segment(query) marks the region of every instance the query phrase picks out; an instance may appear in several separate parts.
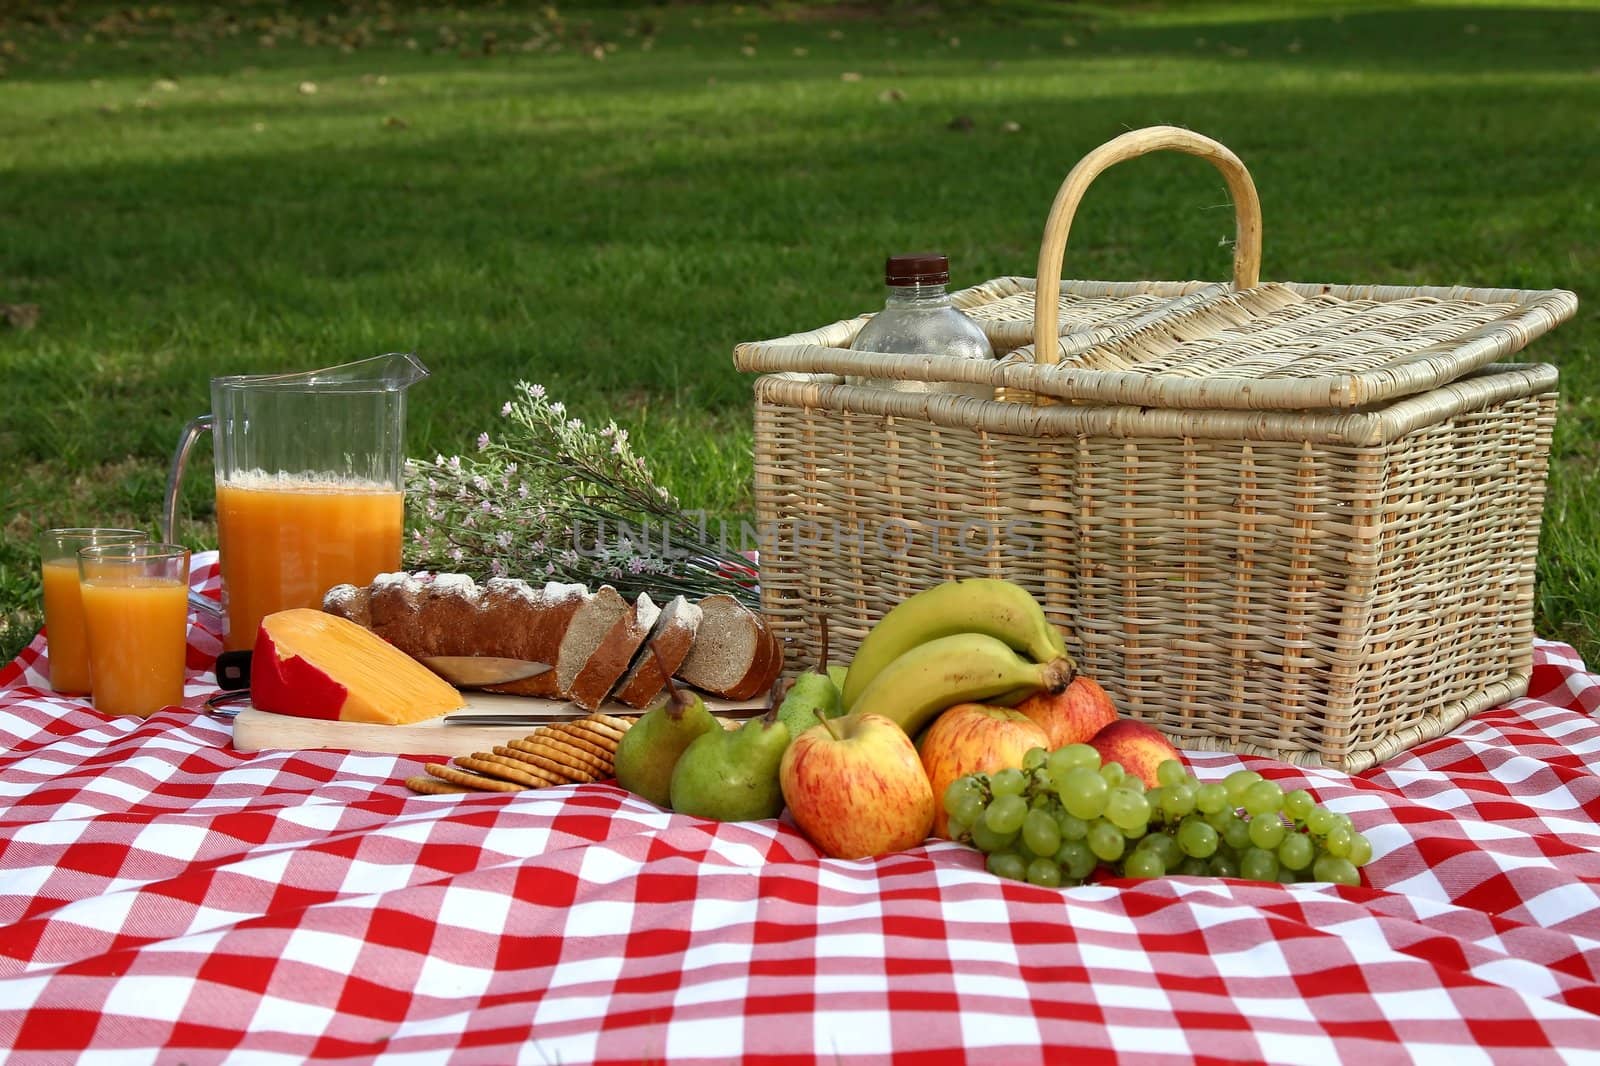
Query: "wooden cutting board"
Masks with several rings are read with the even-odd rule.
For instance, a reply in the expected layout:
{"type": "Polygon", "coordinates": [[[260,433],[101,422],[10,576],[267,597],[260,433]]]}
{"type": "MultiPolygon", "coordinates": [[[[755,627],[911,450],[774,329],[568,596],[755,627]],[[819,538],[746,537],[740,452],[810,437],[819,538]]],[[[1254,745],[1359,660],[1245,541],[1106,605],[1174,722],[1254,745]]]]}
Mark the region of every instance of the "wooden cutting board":
{"type": "MultiPolygon", "coordinates": [[[[488,750],[534,733],[541,723],[525,721],[530,714],[550,722],[582,718],[588,713],[568,702],[464,690],[467,706],[454,713],[517,716],[515,725],[446,725],[442,717],[402,727],[333,721],[274,714],[246,706],[234,719],[233,741],[236,751],[334,749],[396,754],[453,756],[488,750]]],[[[759,702],[736,702],[708,699],[707,706],[720,717],[747,718],[765,705],[759,702]]],[[[609,703],[601,712],[618,716],[638,716],[641,711],[609,703]]]]}

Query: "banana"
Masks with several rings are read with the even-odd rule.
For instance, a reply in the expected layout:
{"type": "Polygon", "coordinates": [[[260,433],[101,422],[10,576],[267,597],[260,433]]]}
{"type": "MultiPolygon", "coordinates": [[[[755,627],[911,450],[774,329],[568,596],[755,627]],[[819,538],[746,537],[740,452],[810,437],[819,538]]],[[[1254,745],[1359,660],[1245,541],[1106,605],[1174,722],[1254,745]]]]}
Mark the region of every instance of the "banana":
{"type": "Polygon", "coordinates": [[[842,690],[843,704],[847,712],[883,669],[916,646],[937,638],[962,633],[982,633],[995,638],[1040,663],[1068,656],[1060,632],[1049,623],[1040,605],[1026,589],[1007,581],[996,579],[969,579],[942,583],[912,595],[889,611],[869,632],[851,661],[842,690]]]}
{"type": "Polygon", "coordinates": [[[880,714],[893,720],[912,736],[944,709],[965,702],[979,702],[1019,691],[1062,690],[1075,674],[1070,657],[1055,657],[1044,663],[1030,662],[994,636],[982,633],[963,633],[935,638],[910,649],[885,667],[859,696],[851,714],[880,714]]]}

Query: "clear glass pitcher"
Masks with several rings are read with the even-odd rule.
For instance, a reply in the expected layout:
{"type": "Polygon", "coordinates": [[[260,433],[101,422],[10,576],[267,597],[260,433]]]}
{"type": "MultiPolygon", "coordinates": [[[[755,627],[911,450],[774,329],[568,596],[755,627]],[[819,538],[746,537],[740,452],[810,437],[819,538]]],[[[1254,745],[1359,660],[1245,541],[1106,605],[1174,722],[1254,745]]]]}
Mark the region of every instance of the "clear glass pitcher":
{"type": "Polygon", "coordinates": [[[234,652],[252,647],[262,616],[286,608],[319,606],[327,589],[341,583],[367,584],[378,574],[400,568],[403,520],[405,392],[429,373],[412,354],[388,354],[320,370],[293,374],[225,376],[211,380],[212,412],[190,421],[179,442],[169,474],[162,526],[163,539],[172,541],[180,486],[190,448],[202,432],[213,431],[216,505],[224,615],[224,649],[234,652]]]}

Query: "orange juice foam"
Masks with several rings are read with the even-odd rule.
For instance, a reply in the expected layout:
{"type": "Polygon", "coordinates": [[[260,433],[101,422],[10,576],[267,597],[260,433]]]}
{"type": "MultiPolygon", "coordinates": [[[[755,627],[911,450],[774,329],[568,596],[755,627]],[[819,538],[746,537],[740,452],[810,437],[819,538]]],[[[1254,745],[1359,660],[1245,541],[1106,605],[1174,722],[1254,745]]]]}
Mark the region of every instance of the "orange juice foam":
{"type": "Polygon", "coordinates": [[[81,583],[83,614],[88,636],[94,707],[104,713],[148,715],[166,706],[182,703],[186,653],[187,587],[183,582],[145,577],[125,584],[81,583]]]}
{"type": "Polygon", "coordinates": [[[75,560],[46,561],[41,567],[45,621],[48,634],[49,679],[52,689],[58,693],[80,695],[89,693],[91,689],[87,643],[79,584],[79,570],[75,560]]]}
{"type": "Polygon", "coordinates": [[[262,617],[280,610],[304,607],[319,608],[328,589],[341,583],[368,584],[379,574],[400,569],[404,511],[403,492],[370,483],[347,483],[258,475],[238,477],[215,488],[223,598],[227,619],[224,645],[227,650],[251,649],[262,617]]]}

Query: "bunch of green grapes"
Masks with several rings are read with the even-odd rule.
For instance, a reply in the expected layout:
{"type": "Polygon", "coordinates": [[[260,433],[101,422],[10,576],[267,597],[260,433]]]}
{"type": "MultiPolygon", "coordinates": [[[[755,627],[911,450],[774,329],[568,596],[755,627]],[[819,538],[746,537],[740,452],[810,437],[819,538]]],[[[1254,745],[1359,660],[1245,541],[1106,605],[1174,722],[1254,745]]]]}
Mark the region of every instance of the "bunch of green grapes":
{"type": "Polygon", "coordinates": [[[1238,770],[1219,782],[1199,783],[1178,760],[1167,760],[1157,769],[1158,786],[1147,791],[1144,782],[1115,762],[1103,764],[1094,748],[1078,743],[1050,752],[1038,747],[1028,752],[1021,767],[964,776],[951,783],[943,797],[952,839],[970,843],[986,854],[988,870],[999,876],[1049,887],[1082,883],[1102,864],[1129,878],[1156,878],[1170,874],[1219,876],[1278,882],[1317,881],[1359,885],[1359,868],[1371,859],[1372,847],[1345,816],[1320,807],[1304,789],[1289,792],[1254,771],[1238,770]]]}

